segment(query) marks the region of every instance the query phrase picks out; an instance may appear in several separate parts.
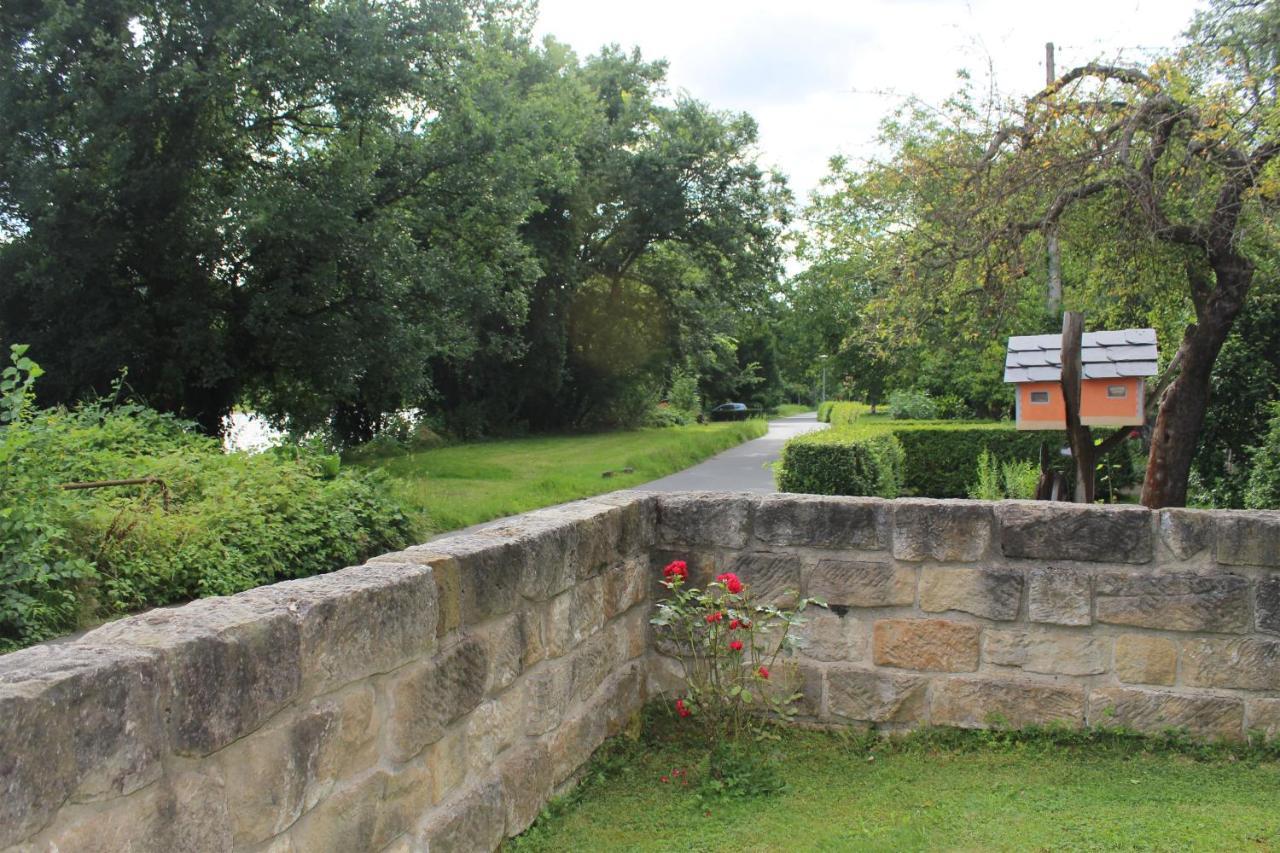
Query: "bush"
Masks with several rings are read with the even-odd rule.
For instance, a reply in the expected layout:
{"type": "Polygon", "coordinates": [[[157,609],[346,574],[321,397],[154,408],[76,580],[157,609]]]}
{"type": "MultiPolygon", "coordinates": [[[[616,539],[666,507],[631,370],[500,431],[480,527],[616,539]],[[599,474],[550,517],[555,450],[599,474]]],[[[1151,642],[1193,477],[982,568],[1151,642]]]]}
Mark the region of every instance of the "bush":
{"type": "Polygon", "coordinates": [[[886,432],[861,436],[834,429],[811,433],[790,440],[784,447],[776,473],[779,491],[832,495],[863,495],[893,498],[901,494],[903,479],[903,447],[894,436],[886,432]]]}
{"type": "Polygon", "coordinates": [[[652,427],[657,427],[661,428],[687,425],[695,420],[689,414],[672,406],[659,404],[652,409],[646,425],[652,427]]]}
{"type": "Polygon", "coordinates": [[[830,423],[832,408],[836,405],[835,401],[825,401],[819,404],[817,411],[817,419],[819,422],[830,423]]]}
{"type": "Polygon", "coordinates": [[[1251,455],[1251,466],[1246,490],[1244,496],[1244,504],[1247,509],[1280,509],[1280,402],[1270,405],[1271,416],[1268,425],[1268,430],[1261,445],[1253,449],[1251,455]]]}
{"type": "Polygon", "coordinates": [[[223,453],[219,441],[195,433],[187,424],[141,406],[94,403],[71,411],[56,409],[27,413],[0,428],[0,648],[18,648],[114,615],[209,595],[228,594],[278,580],[327,572],[404,545],[408,538],[408,522],[374,475],[342,470],[336,457],[312,447],[288,447],[261,454],[223,453]],[[70,491],[58,487],[67,482],[156,477],[162,484],[70,491]]]}
{"type": "Polygon", "coordinates": [[[895,419],[922,420],[932,420],[938,416],[937,405],[927,392],[916,390],[890,392],[888,403],[891,415],[895,419]]]}
{"type": "Polygon", "coordinates": [[[1037,463],[1028,461],[1007,461],[1002,463],[985,449],[978,456],[977,482],[969,488],[969,497],[980,500],[1029,499],[1034,498],[1039,479],[1039,467],[1037,463]]]}
{"type": "Polygon", "coordinates": [[[904,472],[904,488],[911,495],[939,498],[959,498],[968,496],[973,475],[972,462],[984,453],[1007,462],[1032,463],[1038,472],[1039,449],[1042,442],[1047,442],[1051,451],[1052,465],[1066,473],[1070,468],[1070,459],[1059,455],[1056,450],[1066,441],[1063,433],[1016,431],[1012,426],[967,424],[961,425],[938,424],[895,427],[892,431],[902,444],[906,457],[904,472]]]}
{"type": "Polygon", "coordinates": [[[866,407],[862,403],[850,402],[839,402],[834,405],[830,413],[829,421],[833,427],[844,426],[849,426],[855,423],[866,407]]]}
{"type": "Polygon", "coordinates": [[[695,373],[678,367],[672,374],[671,383],[667,396],[667,402],[671,408],[684,415],[688,421],[695,420],[701,412],[701,401],[698,389],[698,378],[695,373]]]}

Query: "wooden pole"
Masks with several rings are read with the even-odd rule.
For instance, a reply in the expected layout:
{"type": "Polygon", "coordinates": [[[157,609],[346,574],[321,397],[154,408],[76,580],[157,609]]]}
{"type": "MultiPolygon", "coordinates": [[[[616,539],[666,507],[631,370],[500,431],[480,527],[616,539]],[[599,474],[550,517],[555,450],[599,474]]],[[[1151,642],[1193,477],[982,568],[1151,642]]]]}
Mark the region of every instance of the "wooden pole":
{"type": "MultiPolygon", "coordinates": [[[[1057,226],[1056,222],[1047,227],[1045,231],[1048,257],[1048,264],[1046,304],[1048,312],[1055,315],[1060,309],[1062,297],[1061,265],[1057,226]]],[[[1045,44],[1046,58],[1046,85],[1053,85],[1056,76],[1055,63],[1055,49],[1052,41],[1045,44]]]]}
{"type": "Polygon", "coordinates": [[[1061,346],[1061,383],[1064,401],[1066,431],[1076,470],[1075,503],[1094,503],[1095,450],[1091,430],[1080,423],[1080,410],[1082,379],[1081,346],[1083,330],[1083,315],[1079,312],[1065,312],[1063,316],[1063,328],[1061,346]]]}

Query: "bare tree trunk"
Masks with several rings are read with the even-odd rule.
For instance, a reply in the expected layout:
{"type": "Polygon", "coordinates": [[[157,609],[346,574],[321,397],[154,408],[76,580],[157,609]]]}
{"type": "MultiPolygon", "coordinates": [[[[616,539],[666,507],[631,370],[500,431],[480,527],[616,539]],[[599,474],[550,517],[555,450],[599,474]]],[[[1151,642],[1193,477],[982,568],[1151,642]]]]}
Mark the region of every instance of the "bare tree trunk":
{"type": "Polygon", "coordinates": [[[1060,380],[1063,389],[1066,431],[1076,471],[1075,503],[1093,503],[1095,492],[1095,449],[1091,430],[1080,423],[1081,386],[1082,382],[1081,345],[1083,330],[1083,315],[1078,312],[1065,312],[1063,316],[1063,329],[1061,347],[1062,366],[1060,380]]]}
{"type": "Polygon", "coordinates": [[[1211,286],[1202,272],[1189,269],[1198,322],[1187,327],[1179,350],[1180,370],[1167,389],[1160,404],[1154,428],[1142,494],[1142,503],[1149,508],[1185,506],[1190,470],[1211,393],[1211,375],[1213,364],[1241,308],[1252,279],[1253,266],[1244,258],[1232,252],[1211,261],[1217,282],[1211,286]]]}

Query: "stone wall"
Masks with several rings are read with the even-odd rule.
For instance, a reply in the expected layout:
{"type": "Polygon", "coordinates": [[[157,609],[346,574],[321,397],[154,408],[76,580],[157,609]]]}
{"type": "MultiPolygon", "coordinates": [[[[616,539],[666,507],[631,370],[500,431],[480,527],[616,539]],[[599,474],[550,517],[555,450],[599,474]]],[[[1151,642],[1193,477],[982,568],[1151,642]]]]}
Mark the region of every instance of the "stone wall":
{"type": "MultiPolygon", "coordinates": [[[[734,571],[759,591],[782,600],[787,589],[827,601],[830,610],[814,610],[793,668],[807,718],[826,724],[870,724],[891,730],[925,723],[965,727],[1041,724],[1126,726],[1148,732],[1176,726],[1208,738],[1240,738],[1253,731],[1280,736],[1280,513],[1173,510],[1038,503],[832,498],[808,496],[676,495],[659,500],[655,567],[676,556],[688,559],[695,583],[704,584],[719,571],[734,571]]],[[[673,662],[665,659],[654,671],[660,682],[672,687],[673,662]]]]}
{"type": "Polygon", "coordinates": [[[452,536],[350,569],[120,620],[70,642],[47,645],[0,657],[0,850],[115,851],[324,851],[489,849],[528,826],[548,798],[644,701],[649,606],[648,559],[655,499],[623,494],[532,513],[475,534],[452,536]]]}
{"type": "Polygon", "coordinates": [[[1250,729],[1280,736],[1280,513],[1165,511],[1021,503],[622,492],[509,519],[480,532],[450,536],[343,571],[122,619],[77,638],[0,657],[0,850],[444,851],[489,849],[528,826],[547,799],[656,691],[673,687],[673,661],[654,651],[648,621],[660,566],[685,557],[701,584],[718,571],[734,570],[766,597],[784,602],[792,591],[828,601],[805,628],[806,647],[786,667],[803,693],[802,715],[821,724],[919,725],[1123,724],[1148,731],[1178,725],[1204,736],[1240,738],[1250,729]]]}

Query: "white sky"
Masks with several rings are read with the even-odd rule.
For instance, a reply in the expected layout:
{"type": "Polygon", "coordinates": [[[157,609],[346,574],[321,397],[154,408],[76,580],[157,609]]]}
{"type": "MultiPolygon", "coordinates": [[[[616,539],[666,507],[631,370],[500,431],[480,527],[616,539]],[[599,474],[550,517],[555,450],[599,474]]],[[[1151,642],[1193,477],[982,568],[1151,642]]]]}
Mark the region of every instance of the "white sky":
{"type": "Polygon", "coordinates": [[[828,157],[839,152],[859,159],[874,155],[878,122],[909,94],[938,105],[957,88],[956,70],[964,67],[973,72],[975,85],[985,87],[987,67],[993,67],[998,88],[1006,94],[1031,94],[1044,85],[1044,42],[1055,41],[1058,73],[1096,57],[1141,61],[1147,49],[1174,45],[1200,4],[1192,0],[1073,0],[1052,3],[1041,0],[851,0],[847,2],[736,0],[540,0],[539,34],[552,34],[585,57],[608,43],[640,47],[645,57],[669,60],[668,84],[720,109],[747,111],[759,122],[763,163],[785,172],[801,202],[825,172],[828,157]]]}

